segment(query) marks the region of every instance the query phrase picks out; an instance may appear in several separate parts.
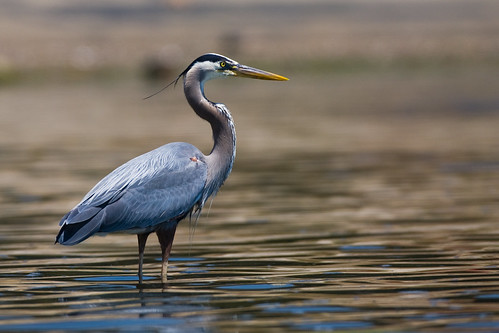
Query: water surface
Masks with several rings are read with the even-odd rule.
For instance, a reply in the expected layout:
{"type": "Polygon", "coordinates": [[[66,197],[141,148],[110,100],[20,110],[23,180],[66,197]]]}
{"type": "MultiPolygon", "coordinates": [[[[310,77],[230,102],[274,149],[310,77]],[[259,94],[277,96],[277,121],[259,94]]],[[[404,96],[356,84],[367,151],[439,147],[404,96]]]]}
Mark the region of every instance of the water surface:
{"type": "Polygon", "coordinates": [[[233,110],[239,135],[239,151],[233,175],[195,226],[184,220],[178,231],[169,268],[169,284],[160,284],[160,250],[155,238],[151,236],[146,251],[144,284],[138,286],[136,237],[130,234],[95,237],[76,247],[53,245],[59,219],[105,174],[130,158],[167,141],[186,140],[209,150],[209,129],[189,111],[179,89],[149,102],[140,102],[144,88],[138,83],[48,85],[44,87],[6,87],[0,94],[4,102],[0,172],[0,331],[78,331],[279,332],[339,331],[366,332],[490,332],[499,331],[498,219],[499,215],[499,110],[485,102],[493,100],[493,88],[467,89],[488,73],[465,72],[431,79],[377,73],[339,78],[318,76],[315,86],[297,73],[286,87],[241,83],[243,87],[224,83],[209,89],[229,92],[217,95],[233,110]],[[405,94],[404,102],[378,98],[380,87],[405,94]],[[469,113],[470,100],[493,108],[485,113],[469,113]],[[362,99],[343,94],[362,83],[362,99]],[[307,96],[310,89],[322,98],[307,99],[290,96],[307,96]],[[420,99],[422,91],[439,99],[420,99]],[[437,95],[436,87],[448,93],[437,95]],[[256,102],[250,95],[263,96],[256,102]],[[449,93],[449,81],[455,84],[449,93]]]}

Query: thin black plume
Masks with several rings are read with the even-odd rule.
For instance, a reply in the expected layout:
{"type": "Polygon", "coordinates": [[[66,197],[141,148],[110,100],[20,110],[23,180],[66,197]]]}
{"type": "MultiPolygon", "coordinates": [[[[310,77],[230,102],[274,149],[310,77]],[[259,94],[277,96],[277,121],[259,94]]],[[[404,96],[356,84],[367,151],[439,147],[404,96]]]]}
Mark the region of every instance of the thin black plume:
{"type": "Polygon", "coordinates": [[[180,78],[184,75],[185,75],[185,71],[184,71],[171,82],[167,85],[158,91],[142,99],[145,100],[146,100],[160,93],[165,90],[173,84],[175,88],[180,78]]]}
{"type": "Polygon", "coordinates": [[[180,78],[186,75],[187,72],[192,68],[195,63],[197,63],[205,61],[209,61],[213,62],[227,60],[225,57],[217,54],[212,53],[208,53],[201,56],[196,59],[174,80],[166,86],[155,93],[151,95],[144,98],[142,99],[144,100],[148,99],[160,93],[172,85],[176,86],[180,78]]]}

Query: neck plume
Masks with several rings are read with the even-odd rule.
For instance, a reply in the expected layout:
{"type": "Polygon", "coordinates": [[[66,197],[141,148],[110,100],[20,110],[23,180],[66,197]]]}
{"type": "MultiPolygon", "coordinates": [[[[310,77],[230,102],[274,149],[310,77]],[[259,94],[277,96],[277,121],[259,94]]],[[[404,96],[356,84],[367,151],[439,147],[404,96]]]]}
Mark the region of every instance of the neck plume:
{"type": "Polygon", "coordinates": [[[206,197],[216,192],[228,176],[231,171],[235,157],[236,149],[236,134],[232,117],[228,109],[222,104],[217,104],[210,101],[204,96],[204,82],[199,71],[191,70],[184,75],[184,92],[188,102],[198,116],[210,123],[212,130],[214,144],[210,153],[206,158],[208,166],[208,178],[207,185],[211,189],[206,197]]]}

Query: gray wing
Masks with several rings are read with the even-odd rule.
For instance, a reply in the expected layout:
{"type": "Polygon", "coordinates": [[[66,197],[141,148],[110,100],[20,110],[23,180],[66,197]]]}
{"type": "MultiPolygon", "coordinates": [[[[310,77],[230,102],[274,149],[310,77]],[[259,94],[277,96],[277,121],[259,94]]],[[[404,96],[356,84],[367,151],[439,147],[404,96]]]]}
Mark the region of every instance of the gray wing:
{"type": "Polygon", "coordinates": [[[131,231],[150,230],[162,223],[173,220],[178,220],[186,216],[196,204],[202,205],[203,192],[207,177],[207,168],[203,154],[195,147],[186,143],[170,143],[133,159],[119,167],[104,178],[87,194],[79,204],[63,217],[60,223],[61,229],[55,241],[65,245],[71,245],[79,243],[97,232],[131,231]]]}

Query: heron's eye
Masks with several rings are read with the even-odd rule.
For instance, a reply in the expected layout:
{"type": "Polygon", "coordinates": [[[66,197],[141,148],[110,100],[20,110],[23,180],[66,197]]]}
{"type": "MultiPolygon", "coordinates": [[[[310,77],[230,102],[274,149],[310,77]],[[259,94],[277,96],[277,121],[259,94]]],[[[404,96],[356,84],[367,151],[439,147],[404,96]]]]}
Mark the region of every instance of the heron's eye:
{"type": "Polygon", "coordinates": [[[220,61],[220,66],[221,68],[225,68],[226,66],[226,62],[222,61],[221,63],[220,61]]]}

